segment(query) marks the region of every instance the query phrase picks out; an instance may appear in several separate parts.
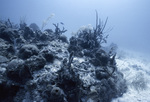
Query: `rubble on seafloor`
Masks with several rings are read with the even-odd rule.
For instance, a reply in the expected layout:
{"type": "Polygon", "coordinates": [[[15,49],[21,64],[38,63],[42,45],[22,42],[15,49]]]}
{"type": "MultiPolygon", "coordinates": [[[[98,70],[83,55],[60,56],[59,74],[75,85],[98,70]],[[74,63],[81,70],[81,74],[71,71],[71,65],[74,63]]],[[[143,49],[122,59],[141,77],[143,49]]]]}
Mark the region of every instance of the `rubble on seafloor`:
{"type": "Polygon", "coordinates": [[[106,51],[101,48],[96,48],[91,51],[90,49],[83,49],[83,47],[75,49],[74,46],[76,45],[71,45],[70,41],[68,41],[66,36],[61,34],[55,34],[57,33],[61,33],[59,27],[54,31],[48,29],[43,32],[39,30],[34,31],[34,30],[27,26],[20,28],[13,28],[1,22],[0,25],[0,101],[5,102],[110,102],[114,98],[120,97],[127,91],[126,82],[123,77],[123,74],[117,70],[117,66],[110,60],[116,61],[114,60],[115,55],[111,56],[106,51]]]}

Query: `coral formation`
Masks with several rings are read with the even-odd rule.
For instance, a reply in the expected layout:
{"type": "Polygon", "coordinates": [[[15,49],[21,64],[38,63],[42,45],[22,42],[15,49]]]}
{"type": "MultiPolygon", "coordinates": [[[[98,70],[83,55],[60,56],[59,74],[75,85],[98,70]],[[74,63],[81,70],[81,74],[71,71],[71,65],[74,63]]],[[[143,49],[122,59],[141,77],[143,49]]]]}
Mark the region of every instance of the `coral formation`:
{"type": "MultiPolygon", "coordinates": [[[[96,28],[81,29],[78,31],[76,36],[71,37],[69,43],[66,36],[61,34],[66,32],[65,28],[60,29],[58,24],[54,24],[56,30],[47,29],[43,31],[34,30],[29,27],[23,22],[20,24],[20,28],[14,30],[13,25],[9,26],[2,22],[0,22],[0,74],[0,101],[8,102],[31,102],[29,101],[38,102],[101,102],[111,102],[112,99],[122,96],[126,91],[126,82],[123,77],[123,74],[117,70],[115,59],[116,54],[114,46],[112,46],[107,49],[101,45],[105,42],[108,35],[104,36],[103,31],[106,25],[107,21],[103,24],[98,24],[98,15],[97,14],[96,24],[96,28]]],[[[41,28],[43,29],[45,25],[41,28]]]]}

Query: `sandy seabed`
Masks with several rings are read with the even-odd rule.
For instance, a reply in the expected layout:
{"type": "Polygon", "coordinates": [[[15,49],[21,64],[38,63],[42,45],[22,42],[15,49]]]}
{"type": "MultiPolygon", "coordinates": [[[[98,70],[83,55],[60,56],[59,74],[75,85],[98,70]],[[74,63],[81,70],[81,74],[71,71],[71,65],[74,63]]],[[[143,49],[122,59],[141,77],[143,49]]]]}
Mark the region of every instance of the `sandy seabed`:
{"type": "Polygon", "coordinates": [[[116,59],[117,65],[119,70],[124,74],[124,78],[126,79],[128,88],[126,93],[123,94],[123,96],[113,100],[112,102],[150,102],[150,69],[150,62],[149,55],[145,55],[141,53],[133,52],[135,51],[123,50],[119,50],[118,53],[118,55],[116,59]]]}

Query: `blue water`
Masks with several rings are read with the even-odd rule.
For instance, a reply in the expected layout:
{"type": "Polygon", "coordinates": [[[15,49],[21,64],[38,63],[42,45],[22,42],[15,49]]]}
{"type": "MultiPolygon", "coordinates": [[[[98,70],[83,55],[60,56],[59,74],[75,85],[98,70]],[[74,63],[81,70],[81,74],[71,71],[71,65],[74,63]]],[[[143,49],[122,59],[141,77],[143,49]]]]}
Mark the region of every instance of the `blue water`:
{"type": "Polygon", "coordinates": [[[41,30],[48,28],[54,29],[53,23],[61,23],[60,26],[64,26],[68,31],[64,34],[69,38],[70,37],[83,27],[89,25],[95,28],[95,11],[96,9],[102,21],[104,21],[108,17],[107,25],[104,32],[109,35],[108,44],[113,43],[117,44],[119,48],[124,48],[118,52],[118,57],[117,62],[119,70],[123,73],[128,83],[128,91],[120,98],[113,100],[113,102],[149,102],[150,100],[149,95],[150,97],[150,66],[149,59],[150,45],[149,47],[150,42],[149,37],[150,39],[150,11],[149,13],[150,8],[149,3],[150,5],[150,0],[112,0],[114,1],[108,0],[39,0],[41,1],[35,0],[0,0],[0,20],[5,20],[9,19],[16,24],[23,20],[29,25],[32,23],[36,23],[41,30]]]}

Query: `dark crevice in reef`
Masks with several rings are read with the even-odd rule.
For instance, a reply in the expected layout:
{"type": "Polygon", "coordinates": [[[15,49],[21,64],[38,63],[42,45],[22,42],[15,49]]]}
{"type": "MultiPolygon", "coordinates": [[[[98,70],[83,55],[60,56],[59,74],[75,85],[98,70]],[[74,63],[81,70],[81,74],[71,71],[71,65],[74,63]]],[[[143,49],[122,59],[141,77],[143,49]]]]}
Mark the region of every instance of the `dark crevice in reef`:
{"type": "Polygon", "coordinates": [[[59,24],[54,24],[56,30],[47,29],[43,31],[40,31],[37,25],[34,23],[29,26],[22,22],[19,27],[10,22],[6,21],[0,21],[0,102],[33,102],[31,101],[40,102],[88,102],[86,101],[95,102],[110,102],[114,98],[122,96],[126,91],[126,82],[123,77],[123,74],[117,70],[115,59],[116,54],[115,49],[114,51],[115,46],[111,46],[107,48],[102,46],[103,43],[106,43],[107,35],[105,36],[103,32],[106,25],[107,21],[103,24],[98,20],[98,16],[96,13],[96,27],[92,28],[86,27],[81,29],[73,36],[68,41],[66,36],[62,34],[68,31],[64,29],[60,29],[59,24]]]}

